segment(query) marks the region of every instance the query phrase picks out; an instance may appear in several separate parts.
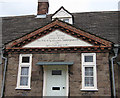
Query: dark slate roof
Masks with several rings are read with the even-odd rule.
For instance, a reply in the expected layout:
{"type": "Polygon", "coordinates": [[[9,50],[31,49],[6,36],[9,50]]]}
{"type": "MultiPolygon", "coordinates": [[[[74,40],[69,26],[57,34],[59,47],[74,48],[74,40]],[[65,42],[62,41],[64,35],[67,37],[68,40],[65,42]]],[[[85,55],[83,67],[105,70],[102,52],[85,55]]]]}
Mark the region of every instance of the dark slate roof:
{"type": "Polygon", "coordinates": [[[84,30],[92,33],[96,35],[106,39],[115,43],[118,43],[118,12],[116,11],[117,12],[113,11],[115,12],[110,11],[112,12],[93,12],[89,13],[91,12],[85,13],[77,13],[73,14],[74,18],[74,24],[75,26],[84,30]]]}
{"type": "Polygon", "coordinates": [[[19,16],[17,17],[6,17],[1,20],[3,20],[2,23],[3,21],[2,30],[2,34],[3,38],[2,36],[3,40],[2,38],[3,44],[5,43],[8,43],[10,41],[20,37],[37,29],[43,26],[51,21],[51,17],[49,15],[48,17],[44,19],[36,18],[36,16],[19,16]]]}
{"type": "MultiPolygon", "coordinates": [[[[107,11],[105,12],[94,12],[76,13],[72,13],[72,14],[74,18],[74,23],[73,25],[78,28],[83,29],[85,31],[89,32],[106,39],[113,42],[117,44],[118,42],[118,11],[107,11]]],[[[3,44],[13,40],[20,37],[37,29],[42,27],[50,22],[51,22],[51,15],[48,15],[46,19],[35,18],[35,16],[27,16],[9,17],[4,17],[2,23],[3,21],[2,30],[2,38],[3,44]]]]}

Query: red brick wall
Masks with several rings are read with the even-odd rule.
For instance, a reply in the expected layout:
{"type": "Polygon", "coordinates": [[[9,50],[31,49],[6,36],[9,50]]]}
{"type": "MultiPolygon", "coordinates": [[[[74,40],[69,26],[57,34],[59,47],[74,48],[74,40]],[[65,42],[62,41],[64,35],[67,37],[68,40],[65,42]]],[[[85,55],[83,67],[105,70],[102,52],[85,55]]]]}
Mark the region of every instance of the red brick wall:
{"type": "Polygon", "coordinates": [[[40,15],[48,13],[49,5],[49,3],[47,2],[38,2],[38,10],[37,14],[40,15]]]}

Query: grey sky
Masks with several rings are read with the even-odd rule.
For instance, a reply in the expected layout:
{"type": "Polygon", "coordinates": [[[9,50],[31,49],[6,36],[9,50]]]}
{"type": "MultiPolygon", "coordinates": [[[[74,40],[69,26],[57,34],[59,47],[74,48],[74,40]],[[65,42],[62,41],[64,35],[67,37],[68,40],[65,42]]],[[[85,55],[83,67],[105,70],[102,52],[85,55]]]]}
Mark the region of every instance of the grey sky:
{"type": "Polygon", "coordinates": [[[120,0],[50,0],[50,12],[54,13],[52,12],[56,11],[54,10],[57,9],[62,5],[71,12],[82,12],[97,11],[109,11],[118,10],[118,1],[120,0]]]}
{"type": "MultiPolygon", "coordinates": [[[[63,6],[70,12],[82,12],[99,11],[117,11],[118,9],[118,4],[119,0],[49,0],[50,5],[49,10],[49,12],[50,14],[55,12],[57,10],[62,6],[63,6]]],[[[36,15],[37,11],[37,1],[39,0],[0,0],[0,16],[13,16],[17,15],[15,16],[22,15],[36,15]]]]}

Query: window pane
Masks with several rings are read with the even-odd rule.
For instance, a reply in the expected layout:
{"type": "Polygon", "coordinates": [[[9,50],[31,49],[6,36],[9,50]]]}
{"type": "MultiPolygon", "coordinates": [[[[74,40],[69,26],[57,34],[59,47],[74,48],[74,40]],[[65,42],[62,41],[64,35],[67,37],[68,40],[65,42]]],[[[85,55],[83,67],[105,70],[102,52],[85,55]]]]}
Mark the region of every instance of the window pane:
{"type": "Polygon", "coordinates": [[[89,87],[93,87],[94,85],[93,77],[85,77],[85,86],[89,87]]]}
{"type": "Polygon", "coordinates": [[[85,67],[85,76],[93,76],[93,67],[85,67]]]}
{"type": "Polygon", "coordinates": [[[93,56],[85,56],[85,62],[93,62],[93,56]]]}
{"type": "Polygon", "coordinates": [[[63,21],[69,23],[69,19],[63,19],[63,21]]]}
{"type": "Polygon", "coordinates": [[[22,57],[22,63],[29,63],[29,57],[22,57]]]}
{"type": "Polygon", "coordinates": [[[20,81],[20,85],[23,86],[27,86],[28,84],[28,77],[22,77],[21,75],[20,81]]]}
{"type": "Polygon", "coordinates": [[[29,71],[29,67],[21,67],[21,75],[28,75],[29,71]]]}

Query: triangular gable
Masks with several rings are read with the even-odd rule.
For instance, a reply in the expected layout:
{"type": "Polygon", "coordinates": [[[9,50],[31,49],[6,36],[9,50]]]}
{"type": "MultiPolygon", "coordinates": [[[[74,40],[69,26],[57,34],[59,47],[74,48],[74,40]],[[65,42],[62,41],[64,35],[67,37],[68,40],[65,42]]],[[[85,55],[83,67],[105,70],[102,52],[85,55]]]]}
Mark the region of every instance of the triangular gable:
{"type": "Polygon", "coordinates": [[[71,13],[69,12],[62,6],[62,7],[55,12],[52,16],[52,18],[55,18],[53,19],[57,18],[70,17],[72,18],[73,17],[71,13]]]}
{"type": "MultiPolygon", "coordinates": [[[[80,42],[83,42],[88,45],[84,46],[81,46],[84,44],[73,46],[72,45],[73,44],[70,44],[71,46],[67,47],[62,47],[64,46],[58,47],[51,47],[52,49],[55,48],[60,48],[58,49],[67,48],[75,48],[75,51],[78,47],[79,49],[80,51],[85,49],[89,50],[93,50],[95,49],[97,50],[99,48],[103,50],[106,49],[111,49],[111,47],[112,43],[104,39],[98,37],[94,35],[89,33],[76,28],[71,25],[61,21],[57,19],[53,21],[47,25],[39,29],[24,36],[11,42],[6,45],[6,47],[7,51],[11,50],[13,51],[18,49],[19,52],[21,48],[22,49],[37,49],[35,50],[40,49],[44,48],[42,47],[30,47],[29,48],[23,47],[31,44],[30,43],[34,42],[43,37],[48,35],[49,37],[49,34],[54,31],[57,30],[62,31],[60,32],[65,32],[62,34],[69,35],[66,37],[71,36],[71,38],[74,38],[79,39],[80,42]]],[[[50,49],[50,47],[46,47],[46,49],[50,49]]]]}
{"type": "Polygon", "coordinates": [[[61,20],[68,23],[73,24],[73,15],[69,12],[62,6],[62,7],[55,12],[52,16],[52,20],[56,19],[57,17],[60,21],[61,20]]]}
{"type": "Polygon", "coordinates": [[[27,48],[41,48],[44,47],[42,48],[51,47],[71,47],[86,46],[93,46],[93,45],[80,39],[74,37],[63,32],[59,30],[56,30],[52,32],[34,41],[22,47],[27,48]]]}

